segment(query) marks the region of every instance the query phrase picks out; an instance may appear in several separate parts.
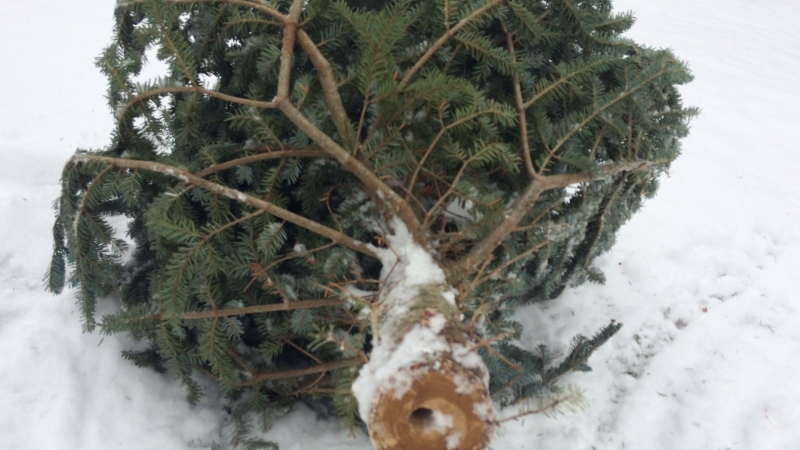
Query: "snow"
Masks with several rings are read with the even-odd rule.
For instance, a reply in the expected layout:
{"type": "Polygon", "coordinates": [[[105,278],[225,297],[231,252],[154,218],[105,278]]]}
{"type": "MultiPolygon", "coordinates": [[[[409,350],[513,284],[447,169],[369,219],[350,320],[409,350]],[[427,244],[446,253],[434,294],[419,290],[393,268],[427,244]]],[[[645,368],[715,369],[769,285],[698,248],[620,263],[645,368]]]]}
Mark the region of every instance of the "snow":
{"type": "Polygon", "coordinates": [[[452,416],[448,415],[437,410],[433,410],[431,416],[431,423],[428,428],[429,430],[438,432],[442,434],[446,433],[449,429],[453,428],[454,421],[452,416]]]}
{"type": "Polygon", "coordinates": [[[423,285],[436,285],[445,283],[445,275],[443,271],[434,261],[431,255],[423,248],[415,243],[408,229],[399,219],[394,218],[391,225],[392,230],[386,237],[388,248],[380,251],[379,255],[383,267],[380,280],[407,280],[405,285],[395,284],[392,289],[397,292],[406,288],[411,290],[423,285]]]}
{"type": "Polygon", "coordinates": [[[481,219],[481,214],[474,209],[474,203],[470,200],[464,200],[457,198],[455,198],[449,202],[445,208],[445,216],[457,223],[469,222],[481,219]]]}
{"type": "MultiPolygon", "coordinates": [[[[796,179],[800,169],[800,109],[800,31],[796,26],[800,3],[787,1],[761,2],[734,0],[723,2],[615,0],[616,10],[634,9],[639,20],[629,36],[646,45],[671,48],[692,67],[697,80],[682,89],[686,104],[703,108],[679,157],[655,198],[621,230],[615,248],[598,262],[608,277],[605,286],[587,285],[567,292],[556,301],[526,308],[517,317],[526,324],[525,340],[566,346],[575,333],[589,334],[612,318],[626,325],[589,360],[594,371],[570,376],[566,381],[582,388],[589,407],[554,419],[538,415],[505,424],[492,445],[497,450],[544,448],[603,449],[800,449],[800,382],[800,300],[800,186],[796,179]]],[[[42,291],[42,278],[50,258],[52,210],[62,166],[76,149],[106,146],[114,117],[104,102],[105,81],[92,62],[111,37],[111,1],[95,0],[68,3],[46,0],[38,2],[0,2],[1,30],[0,121],[0,331],[0,448],[51,449],[208,449],[223,427],[227,416],[213,388],[197,407],[186,404],[184,391],[175,380],[133,366],[118,355],[128,345],[123,337],[82,334],[73,290],[56,297],[42,291]]],[[[322,441],[329,450],[370,449],[365,436],[353,438],[334,421],[320,421],[300,405],[266,436],[286,450],[317,449],[322,441]]]]}
{"type": "Polygon", "coordinates": [[[462,433],[451,433],[447,435],[446,442],[447,450],[457,450],[462,438],[462,433]]]}

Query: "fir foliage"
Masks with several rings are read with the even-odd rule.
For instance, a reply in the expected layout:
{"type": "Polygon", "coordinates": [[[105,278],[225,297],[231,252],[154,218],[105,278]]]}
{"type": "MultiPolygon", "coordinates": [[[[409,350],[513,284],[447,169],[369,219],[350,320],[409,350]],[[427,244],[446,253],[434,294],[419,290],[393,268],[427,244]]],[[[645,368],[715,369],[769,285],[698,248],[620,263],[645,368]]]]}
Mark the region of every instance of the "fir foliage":
{"type": "MultiPolygon", "coordinates": [[[[53,293],[74,285],[86,330],[128,334],[148,344],[145,350],[123,353],[133,363],[178,375],[194,402],[200,397],[199,376],[216,380],[231,400],[239,429],[247,431],[253,413],[266,425],[298,398],[357,427],[356,404],[348,389],[369,352],[370,321],[363,311],[380,285],[380,265],[366,243],[381,247],[393,211],[417,232],[460,292],[459,303],[470,334],[489,343],[480,351],[490,369],[494,397],[502,406],[559,392],[555,381],[567,372],[588,370],[587,357],[620,327],[607,324],[592,338],[577,337],[567,355],[558,359],[541,344],[520,341],[520,326],[512,320],[516,307],[557,297],[567,287],[604,280],[592,261],[613,245],[615,233],[656,190],[659,177],[677,156],[695,109],[683,107],[677,86],[692,80],[688,68],[669,51],[639,45],[621,35],[634,23],[631,13],[613,13],[610,0],[300,1],[297,42],[288,52],[284,22],[293,10],[292,1],[180,0],[119,0],[113,41],[96,62],[109,81],[108,100],[118,122],[108,148],[78,152],[64,169],[53,234],[55,245],[46,285],[53,293]],[[138,74],[152,57],[166,63],[170,69],[160,79],[141,81],[138,74]],[[106,298],[118,303],[118,313],[96,319],[96,303],[106,298]],[[127,239],[121,239],[112,226],[120,215],[128,220],[127,239]]],[[[272,448],[241,435],[233,439],[247,448],[272,448]]]]}

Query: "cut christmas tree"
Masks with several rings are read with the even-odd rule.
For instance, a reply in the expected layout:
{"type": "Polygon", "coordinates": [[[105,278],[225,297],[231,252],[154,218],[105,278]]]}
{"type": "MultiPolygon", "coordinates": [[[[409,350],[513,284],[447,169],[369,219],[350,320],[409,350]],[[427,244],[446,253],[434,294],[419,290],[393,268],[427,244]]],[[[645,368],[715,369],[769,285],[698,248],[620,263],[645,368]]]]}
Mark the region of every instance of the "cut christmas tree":
{"type": "Polygon", "coordinates": [[[631,14],[614,14],[609,0],[344,1],[314,0],[135,0],[117,2],[115,39],[96,62],[109,79],[108,98],[118,123],[110,145],[102,150],[78,151],[64,169],[54,231],[55,250],[47,281],[52,292],[75,285],[86,330],[129,334],[142,345],[123,354],[135,364],[177,374],[195,402],[201,394],[199,378],[215,380],[229,397],[236,431],[232,444],[254,447],[265,443],[251,438],[251,417],[259,416],[264,427],[298,400],[356,427],[365,425],[376,449],[483,449],[501,421],[495,409],[541,398],[544,409],[581,401],[576,391],[556,384],[564,373],[588,370],[587,358],[621,326],[600,323],[595,337],[576,336],[569,353],[559,358],[537,343],[523,342],[513,313],[519,306],[556,297],[567,287],[604,278],[591,262],[612,245],[616,231],[657,188],[657,180],[677,156],[695,109],[683,107],[676,87],[691,80],[687,67],[668,51],[646,48],[621,36],[634,23],[631,14]],[[146,82],[136,81],[149,57],[166,62],[168,74],[146,82]],[[116,305],[117,313],[96,318],[98,300],[116,305]],[[114,232],[120,217],[126,218],[128,242],[114,232]]]}

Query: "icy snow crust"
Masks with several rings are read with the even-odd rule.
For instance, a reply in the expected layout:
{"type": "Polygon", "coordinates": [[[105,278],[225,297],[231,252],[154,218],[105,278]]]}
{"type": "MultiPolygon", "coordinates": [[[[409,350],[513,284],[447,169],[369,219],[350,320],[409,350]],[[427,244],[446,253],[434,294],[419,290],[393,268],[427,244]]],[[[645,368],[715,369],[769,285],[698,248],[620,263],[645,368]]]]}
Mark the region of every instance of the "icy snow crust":
{"type": "MultiPolygon", "coordinates": [[[[800,450],[800,358],[800,185],[795,174],[800,173],[800,85],[796,79],[800,71],[800,3],[787,1],[614,0],[616,11],[635,10],[638,21],[629,36],[646,45],[671,48],[692,67],[697,79],[682,90],[685,104],[703,108],[682,153],[654,199],[621,230],[614,248],[598,262],[608,278],[605,286],[588,285],[566,292],[561,298],[519,311],[517,317],[526,323],[525,342],[567,343],[575,333],[591,334],[598,324],[613,318],[626,325],[589,360],[594,371],[566,379],[584,389],[589,406],[584,412],[554,418],[535,416],[506,424],[491,446],[496,450],[552,449],[735,450],[800,450]]],[[[118,353],[129,345],[121,335],[81,334],[74,289],[56,297],[42,291],[41,282],[52,248],[52,202],[58,194],[62,166],[77,148],[103,148],[115,121],[105,102],[106,79],[94,68],[94,59],[111,39],[113,2],[94,0],[68,3],[44,0],[37,2],[0,1],[0,42],[0,60],[9,62],[0,73],[4,103],[0,106],[0,437],[0,449],[169,450],[210,449],[228,418],[213,388],[195,408],[188,405],[183,388],[173,378],[134,367],[118,353]],[[53,67],[67,84],[54,82],[53,67]]],[[[337,421],[322,421],[300,404],[266,436],[286,450],[372,450],[367,437],[350,438],[337,421]]]]}

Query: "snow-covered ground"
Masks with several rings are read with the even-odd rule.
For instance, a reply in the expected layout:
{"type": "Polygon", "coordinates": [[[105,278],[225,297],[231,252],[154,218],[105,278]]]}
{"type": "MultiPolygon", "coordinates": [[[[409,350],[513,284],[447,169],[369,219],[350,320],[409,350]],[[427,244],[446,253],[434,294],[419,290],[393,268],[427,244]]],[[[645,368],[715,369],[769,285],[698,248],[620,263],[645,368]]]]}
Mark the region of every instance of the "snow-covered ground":
{"type": "MultiPolygon", "coordinates": [[[[643,44],[671,48],[693,68],[697,80],[683,89],[686,104],[703,108],[680,157],[656,197],[621,232],[616,246],[600,263],[608,278],[605,286],[582,286],[554,302],[519,311],[530,339],[558,345],[613,318],[626,326],[591,358],[594,371],[567,379],[585,390],[588,409],[556,418],[533,416],[506,425],[495,441],[494,449],[743,449],[800,449],[800,139],[800,3],[793,1],[615,0],[617,10],[635,10],[639,21],[630,35],[643,44]]],[[[76,147],[103,147],[113,124],[104,100],[105,81],[92,63],[111,36],[111,0],[14,2],[0,1],[0,324],[0,449],[205,449],[219,436],[225,414],[213,394],[197,407],[189,407],[177,381],[135,368],[119,357],[123,337],[81,334],[72,291],[56,297],[42,291],[42,282],[51,249],[52,202],[57,195],[60,168],[76,147]]],[[[299,407],[267,435],[284,449],[370,449],[365,437],[351,438],[334,422],[317,421],[309,411],[299,407]]]]}

